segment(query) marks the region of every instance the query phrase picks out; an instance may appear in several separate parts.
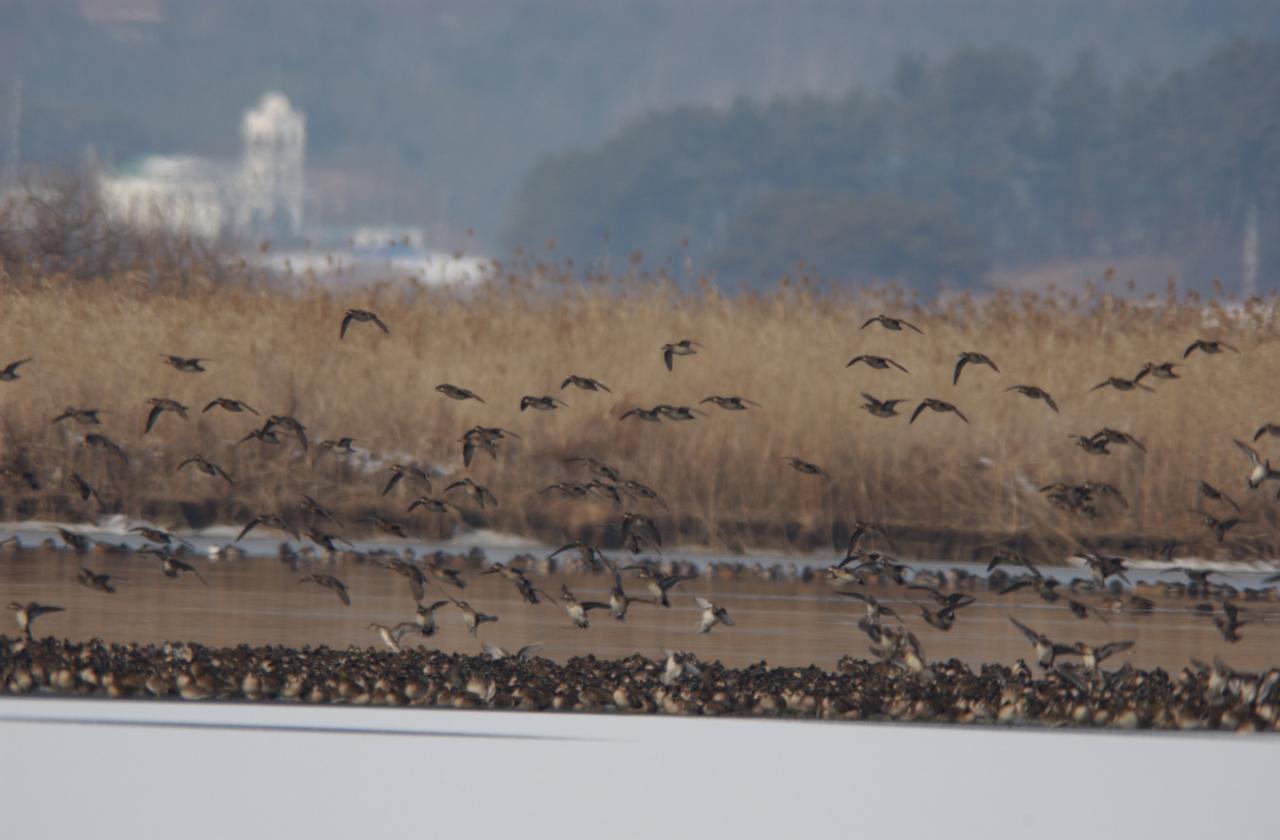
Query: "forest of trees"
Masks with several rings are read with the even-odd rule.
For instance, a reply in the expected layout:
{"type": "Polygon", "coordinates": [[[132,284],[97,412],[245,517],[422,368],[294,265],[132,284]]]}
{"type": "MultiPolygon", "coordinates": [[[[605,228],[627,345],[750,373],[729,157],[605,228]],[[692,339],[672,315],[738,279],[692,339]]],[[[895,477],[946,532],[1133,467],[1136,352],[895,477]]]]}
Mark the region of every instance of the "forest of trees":
{"type": "MultiPolygon", "coordinates": [[[[955,158],[1000,168],[955,177],[994,180],[1007,190],[1009,172],[1046,184],[1050,174],[1022,171],[1046,155],[1027,143],[1076,141],[1041,135],[1047,77],[1064,73],[1081,47],[1097,48],[1104,87],[1146,65],[1157,69],[1138,76],[1153,88],[1166,72],[1202,62],[1214,46],[1241,37],[1280,39],[1276,0],[0,0],[0,164],[16,138],[30,167],[76,167],[92,147],[100,160],[121,165],[147,154],[194,154],[233,159],[240,152],[239,119],[268,89],[282,90],[307,117],[307,220],[321,228],[365,224],[421,225],[437,248],[501,255],[499,234],[529,168],[546,155],[628,134],[601,153],[573,157],[582,177],[556,175],[544,165],[537,180],[547,196],[564,193],[545,221],[588,237],[597,209],[607,209],[610,228],[640,243],[668,244],[687,230],[703,254],[719,250],[732,229],[746,236],[768,213],[780,213],[814,192],[894,195],[888,210],[959,235],[956,251],[999,263],[1021,234],[1016,225],[992,241],[987,228],[1008,216],[1001,206],[975,227],[961,205],[942,200],[980,185],[948,184],[939,192],[940,172],[959,172],[926,141],[952,141],[971,116],[965,96],[993,109],[999,122],[966,134],[955,158]],[[967,46],[1014,45],[1036,58],[980,53],[926,70],[905,64],[892,91],[899,54],[922,55],[930,63],[967,46]],[[738,96],[776,106],[671,113],[637,123],[645,115],[678,107],[729,109],[738,96]],[[584,181],[598,181],[603,192],[581,207],[571,198],[584,181]],[[987,161],[983,135],[1016,132],[987,161]],[[592,161],[617,162],[622,171],[595,178],[592,161]],[[721,133],[751,132],[740,147],[721,133]],[[761,194],[796,193],[785,200],[756,201],[761,194]],[[1029,108],[1036,113],[1029,136],[1021,125],[1029,108]],[[967,232],[940,212],[958,215],[967,232]]],[[[1150,101],[1144,92],[1113,91],[1116,112],[1140,124],[1148,114],[1124,114],[1131,101],[1150,101]]],[[[511,226],[518,240],[543,229],[526,221],[511,226]]],[[[1075,132],[1126,130],[1108,117],[1105,126],[1077,126],[1075,132]]]]}
{"type": "Polygon", "coordinates": [[[922,290],[973,285],[991,271],[1052,261],[1150,254],[1173,255],[1211,276],[1239,278],[1245,218],[1253,211],[1258,222],[1263,284],[1280,251],[1280,43],[1235,41],[1182,71],[1137,69],[1117,79],[1104,72],[1100,55],[1085,49],[1063,72],[1051,73],[1029,52],[1011,48],[965,49],[935,63],[909,57],[901,59],[887,91],[853,88],[840,98],[789,98],[764,103],[741,100],[726,108],[674,108],[639,119],[601,145],[545,158],[535,166],[512,205],[506,232],[507,245],[538,245],[551,238],[576,259],[618,259],[638,249],[651,261],[673,258],[716,270],[738,283],[771,284],[802,261],[825,278],[901,279],[922,290]]]}

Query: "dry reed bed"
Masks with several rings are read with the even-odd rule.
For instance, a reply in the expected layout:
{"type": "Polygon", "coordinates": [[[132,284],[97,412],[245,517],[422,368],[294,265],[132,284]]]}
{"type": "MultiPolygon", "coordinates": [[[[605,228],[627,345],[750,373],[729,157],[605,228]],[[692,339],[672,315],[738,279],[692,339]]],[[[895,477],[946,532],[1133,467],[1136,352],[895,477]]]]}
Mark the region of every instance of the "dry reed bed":
{"type": "MultiPolygon", "coordinates": [[[[357,447],[390,461],[419,460],[491,487],[502,504],[482,514],[459,497],[470,524],[543,536],[606,536],[599,526],[619,517],[611,503],[562,501],[537,489],[580,473],[561,462],[570,455],[594,455],[659,491],[670,507],[630,502],[664,523],[669,540],[725,548],[831,546],[858,519],[915,531],[1075,538],[1203,538],[1194,479],[1209,480],[1244,504],[1248,521],[1233,533],[1266,544],[1272,535],[1272,494],[1243,487],[1247,463],[1231,442],[1280,417],[1280,398],[1266,386],[1280,374],[1277,340],[1280,312],[1272,299],[1232,307],[1175,298],[1129,303],[1098,292],[1086,299],[997,296],[981,303],[965,298],[925,310],[895,294],[821,295],[789,286],[769,295],[680,294],[655,283],[571,285],[507,279],[467,293],[383,287],[333,294],[312,286],[290,292],[192,283],[180,295],[125,282],[13,284],[6,292],[0,362],[32,356],[19,381],[0,383],[0,438],[6,463],[31,467],[53,492],[73,468],[97,484],[113,508],[138,516],[165,500],[216,500],[223,519],[292,506],[304,491],[351,514],[379,511],[431,536],[457,528],[458,516],[406,515],[407,489],[379,497],[386,471],[367,472],[325,452],[231,444],[253,428],[255,417],[199,410],[216,395],[244,400],[264,413],[294,414],[315,439],[354,436],[357,447]],[[1133,505],[1090,523],[1052,509],[1035,487],[1055,480],[1113,482],[1133,505]],[[627,408],[665,403],[691,406],[709,394],[742,395],[763,405],[743,413],[702,406],[711,416],[686,423],[618,421],[627,408]],[[78,445],[83,427],[48,422],[66,406],[102,408],[105,431],[132,455],[130,468],[78,445]],[[879,420],[858,409],[861,390],[882,397],[954,401],[972,423],[927,411],[911,426],[905,416],[879,420]],[[1109,375],[1132,377],[1147,360],[1180,362],[1181,380],[1152,382],[1159,393],[1088,391],[1109,375]],[[495,462],[481,455],[464,471],[458,438],[474,424],[502,426],[519,434],[495,462]],[[1105,427],[1127,430],[1147,444],[1147,455],[1117,445],[1109,457],[1089,456],[1066,437],[1105,427]],[[174,397],[194,410],[188,423],[168,414],[144,437],[146,398],[174,397]],[[177,462],[199,451],[225,467],[237,481],[234,489],[190,470],[175,474],[177,462]],[[377,310],[391,328],[391,337],[360,323],[340,342],[337,328],[348,305],[377,310]],[[880,310],[908,317],[926,334],[859,327],[880,310]],[[660,345],[688,337],[706,348],[665,370],[660,345]],[[953,365],[962,349],[988,353],[1002,373],[971,365],[953,387],[953,365]],[[1224,338],[1242,352],[1180,358],[1197,337],[1224,338]],[[163,364],[162,353],[210,357],[207,374],[184,374],[163,364]],[[862,352],[892,356],[911,373],[844,366],[862,352]],[[550,413],[517,410],[522,395],[560,395],[570,406],[550,413]],[[570,372],[598,378],[613,388],[611,395],[559,389],[570,372]],[[1003,389],[1022,382],[1042,386],[1056,398],[1062,413],[1003,389]],[[473,389],[487,402],[453,402],[433,390],[442,381],[473,389]],[[792,454],[825,467],[831,481],[795,473],[781,459],[792,454]]],[[[61,502],[46,493],[42,511],[61,502]]],[[[11,485],[5,496],[32,496],[11,485]]],[[[1258,448],[1280,455],[1266,438],[1258,448]]]]}

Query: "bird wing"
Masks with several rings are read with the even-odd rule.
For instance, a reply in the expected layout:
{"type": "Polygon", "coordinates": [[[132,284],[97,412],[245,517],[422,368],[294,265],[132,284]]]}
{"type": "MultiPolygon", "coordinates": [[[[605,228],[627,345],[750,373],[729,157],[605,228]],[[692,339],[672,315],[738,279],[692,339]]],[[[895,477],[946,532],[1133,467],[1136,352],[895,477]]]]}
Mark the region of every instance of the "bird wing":
{"type": "Polygon", "coordinates": [[[543,642],[529,644],[521,647],[516,654],[516,658],[521,661],[525,661],[536,656],[539,651],[545,646],[543,642]]]}
{"type": "Polygon", "coordinates": [[[672,370],[673,362],[673,350],[669,347],[664,350],[663,355],[665,365],[669,372],[672,370]]]}
{"type": "Polygon", "coordinates": [[[953,385],[958,384],[958,380],[964,367],[967,362],[967,357],[961,356],[956,365],[954,370],[953,381],[953,385]]]}
{"type": "Polygon", "coordinates": [[[698,607],[705,610],[710,609],[714,609],[714,605],[706,599],[700,596],[694,596],[694,600],[698,607]]]}
{"type": "Polygon", "coordinates": [[[1252,466],[1260,466],[1261,460],[1257,452],[1252,447],[1238,439],[1232,438],[1235,444],[1249,459],[1252,466]]]}
{"type": "Polygon", "coordinates": [[[144,434],[149,433],[152,429],[157,419],[164,409],[159,406],[155,406],[150,411],[147,418],[144,434]]]}
{"type": "Polygon", "coordinates": [[[344,338],[350,324],[353,319],[353,313],[348,312],[342,320],[340,331],[340,340],[344,338]]]}
{"type": "Polygon", "coordinates": [[[389,335],[389,330],[383,321],[375,314],[373,317],[373,322],[385,333],[383,334],[389,335]]]}
{"type": "Polygon", "coordinates": [[[1023,633],[1026,638],[1034,644],[1038,644],[1040,639],[1040,635],[1014,617],[1009,616],[1010,622],[1023,633]]]}
{"type": "Polygon", "coordinates": [[[237,543],[241,540],[256,527],[262,523],[262,519],[256,517],[246,524],[246,525],[234,541],[237,543]]]}

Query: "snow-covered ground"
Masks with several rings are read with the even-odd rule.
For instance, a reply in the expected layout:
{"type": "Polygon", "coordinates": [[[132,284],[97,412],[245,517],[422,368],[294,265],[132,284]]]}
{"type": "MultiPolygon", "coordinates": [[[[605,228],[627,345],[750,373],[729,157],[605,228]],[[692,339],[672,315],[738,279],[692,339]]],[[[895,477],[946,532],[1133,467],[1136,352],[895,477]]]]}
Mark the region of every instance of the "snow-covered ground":
{"type": "Polygon", "coordinates": [[[430,710],[0,698],[0,805],[4,837],[305,837],[629,837],[770,838],[814,837],[1153,838],[1265,836],[1274,819],[1268,797],[1280,751],[1280,739],[1268,736],[1029,731],[927,726],[430,710]]]}

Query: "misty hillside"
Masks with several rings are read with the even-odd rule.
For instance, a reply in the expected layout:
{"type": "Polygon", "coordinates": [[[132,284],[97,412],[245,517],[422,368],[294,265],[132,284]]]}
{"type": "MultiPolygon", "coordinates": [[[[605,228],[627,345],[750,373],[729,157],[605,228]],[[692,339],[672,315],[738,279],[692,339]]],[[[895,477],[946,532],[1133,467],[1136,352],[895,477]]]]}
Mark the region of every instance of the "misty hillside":
{"type": "Polygon", "coordinates": [[[75,164],[90,144],[109,161],[120,162],[155,151],[234,156],[240,113],[270,87],[283,90],[307,116],[310,217],[322,223],[393,222],[425,225],[443,240],[474,227],[479,250],[497,248],[501,224],[530,167],[543,156],[599,144],[650,111],[681,105],[728,107],[739,96],[761,101],[804,94],[840,98],[850,89],[887,90],[903,53],[938,62],[961,47],[1006,44],[1032,55],[1047,74],[1065,72],[1081,47],[1096,46],[1101,73],[1116,79],[1147,65],[1163,70],[1200,63],[1213,46],[1232,36],[1274,37],[1280,22],[1269,0],[1133,0],[1127,3],[982,0],[951,4],[918,0],[827,2],[570,2],[310,2],[306,0],[201,3],[148,0],[2,0],[0,9],[0,124],[12,135],[14,80],[22,79],[21,156],[26,164],[75,164]]]}

